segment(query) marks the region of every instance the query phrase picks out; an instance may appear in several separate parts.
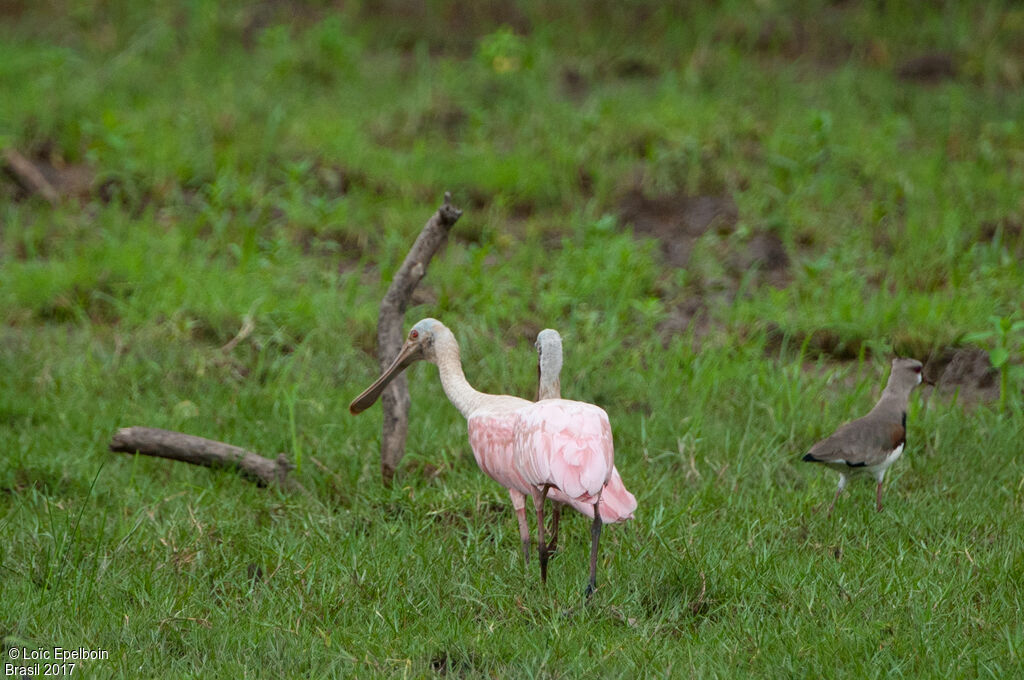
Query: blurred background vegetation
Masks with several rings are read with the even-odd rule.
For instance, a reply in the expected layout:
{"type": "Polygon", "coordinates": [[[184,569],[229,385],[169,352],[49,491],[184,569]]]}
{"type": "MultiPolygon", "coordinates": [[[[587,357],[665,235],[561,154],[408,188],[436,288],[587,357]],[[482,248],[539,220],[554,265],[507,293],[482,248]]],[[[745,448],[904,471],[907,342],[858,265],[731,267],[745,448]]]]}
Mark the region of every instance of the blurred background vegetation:
{"type": "MultiPolygon", "coordinates": [[[[152,669],[243,671],[382,674],[435,671],[540,676],[674,667],[700,674],[747,672],[767,658],[783,675],[831,675],[837,658],[864,678],[911,657],[908,674],[1008,672],[1019,665],[1021,560],[1020,448],[1024,345],[1024,9],[1012,2],[421,2],[0,0],[0,397],[2,570],[3,644],[91,644],[126,650],[110,668],[130,678],[142,656],[152,669]],[[612,415],[622,476],[641,501],[637,523],[608,530],[607,588],[586,627],[538,614],[546,601],[522,577],[513,521],[499,488],[476,470],[458,414],[440,399],[432,368],[413,368],[409,457],[396,489],[379,487],[376,454],[379,420],[348,417],[346,403],[374,377],[376,308],[397,265],[447,189],[465,213],[421,285],[407,322],[434,315],[456,331],[470,381],[487,392],[533,394],[535,332],[553,326],[566,338],[565,396],[599,403],[612,415]],[[904,474],[891,477],[884,527],[868,513],[864,487],[843,499],[850,524],[815,524],[810,508],[830,497],[833,481],[796,466],[798,452],[871,404],[893,353],[920,357],[938,386],[915,402],[904,474]],[[147,460],[111,459],[104,446],[116,427],[135,424],[179,429],[270,453],[286,450],[326,505],[281,498],[228,476],[147,460]],[[626,649],[617,661],[588,657],[589,644],[626,649]],[[337,472],[329,479],[302,462],[312,454],[337,472]],[[283,659],[298,649],[308,656],[300,670],[283,659]]],[[[583,580],[582,560],[561,557],[553,596],[569,601],[583,580]]],[[[569,522],[567,550],[582,553],[585,530],[569,522]]]]}
{"type": "MultiPolygon", "coordinates": [[[[172,3],[153,9],[128,2],[7,2],[3,32],[1,144],[32,158],[72,200],[53,212],[20,201],[17,185],[5,183],[6,312],[15,318],[108,317],[139,324],[187,308],[222,341],[253,300],[240,290],[234,300],[190,300],[160,294],[182,261],[228,275],[299,252],[322,277],[370,267],[385,280],[442,190],[451,189],[469,214],[454,238],[504,255],[530,234],[543,233],[552,241],[596,223],[614,231],[629,227],[660,242],[672,271],[653,280],[640,301],[689,323],[695,305],[718,316],[717,292],[730,304],[753,260],[774,273],[769,309],[742,299],[724,316],[749,324],[771,317],[787,336],[829,326],[854,356],[860,343],[885,337],[917,355],[954,342],[979,322],[976,298],[990,307],[980,318],[1020,315],[1016,263],[1021,253],[1021,59],[1024,13],[995,4],[805,3],[724,3],[712,9],[689,3],[172,3]],[[152,233],[122,238],[128,225],[160,224],[179,238],[152,233]],[[62,245],[88,257],[55,269],[62,245]],[[118,237],[97,242],[96,221],[118,237]],[[20,271],[40,266],[36,254],[48,261],[46,275],[20,271]],[[897,304],[863,305],[878,295],[897,304]]],[[[312,314],[295,308],[280,325],[304,336],[316,324],[312,314]]]]}

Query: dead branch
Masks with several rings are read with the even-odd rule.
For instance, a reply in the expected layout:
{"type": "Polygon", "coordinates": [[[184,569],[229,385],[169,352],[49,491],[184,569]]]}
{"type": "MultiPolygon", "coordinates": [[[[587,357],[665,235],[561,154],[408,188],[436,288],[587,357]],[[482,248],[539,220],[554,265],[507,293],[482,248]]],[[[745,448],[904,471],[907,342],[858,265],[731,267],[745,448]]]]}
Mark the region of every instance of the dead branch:
{"type": "Polygon", "coordinates": [[[208,467],[220,467],[237,470],[241,476],[262,486],[276,485],[289,490],[298,490],[308,493],[299,483],[286,477],[293,466],[282,453],[274,460],[232,445],[200,437],[162,429],[142,427],[130,427],[118,430],[109,444],[110,451],[160,457],[208,467]]]}
{"type": "Polygon", "coordinates": [[[51,204],[56,204],[59,200],[58,192],[34,164],[13,148],[8,148],[3,151],[3,159],[7,170],[24,190],[31,194],[38,194],[51,204]]]}
{"type": "Polygon", "coordinates": [[[220,348],[221,353],[228,354],[241,342],[248,338],[255,329],[255,325],[251,316],[247,315],[243,318],[243,325],[237,334],[230,340],[220,348]]]}
{"type": "MultiPolygon", "coordinates": [[[[404,314],[416,287],[425,275],[431,258],[445,241],[451,228],[462,215],[462,211],[451,205],[451,195],[446,191],[443,204],[426,223],[393,279],[381,303],[378,325],[378,357],[382,371],[387,368],[401,349],[404,336],[404,314]]],[[[391,382],[382,394],[383,418],[381,448],[381,468],[384,485],[390,486],[395,471],[405,451],[410,401],[406,377],[402,374],[391,382]]]]}

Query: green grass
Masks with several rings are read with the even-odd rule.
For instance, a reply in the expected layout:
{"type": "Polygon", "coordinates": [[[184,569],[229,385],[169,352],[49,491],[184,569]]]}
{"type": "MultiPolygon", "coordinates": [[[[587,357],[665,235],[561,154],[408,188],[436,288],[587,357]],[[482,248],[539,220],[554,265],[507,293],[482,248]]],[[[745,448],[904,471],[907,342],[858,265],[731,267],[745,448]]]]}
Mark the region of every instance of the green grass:
{"type": "Polygon", "coordinates": [[[1024,124],[1024,14],[1013,6],[727,3],[716,11],[634,3],[562,4],[386,5],[186,3],[165,9],[57,1],[19,4],[0,30],[0,145],[91,168],[91,194],[52,207],[0,180],[0,626],[4,649],[84,646],[109,650],[109,660],[84,662],[85,677],[581,677],[1008,677],[1022,673],[1024,655],[1021,337],[1004,337],[1006,400],[969,408],[919,391],[911,402],[907,453],[886,480],[884,513],[874,513],[871,484],[851,484],[831,518],[822,514],[837,480],[798,459],[811,443],[874,403],[894,349],[918,354],[992,335],[998,320],[1024,318],[1024,124]],[[379,409],[352,418],[347,403],[374,378],[376,308],[392,275],[446,189],[465,212],[405,318],[439,317],[459,338],[467,376],[480,390],[530,396],[535,388],[534,333],[551,325],[566,338],[563,395],[600,404],[611,415],[622,477],[640,501],[636,521],[604,530],[598,594],[581,609],[589,526],[579,515],[567,518],[546,591],[522,564],[516,525],[505,492],[476,468],[460,415],[444,400],[433,366],[409,370],[413,405],[408,452],[393,489],[379,483],[379,409]],[[316,498],[256,488],[233,474],[106,452],[111,433],[124,425],[164,426],[303,461],[295,474],[316,498]],[[656,242],[636,239],[617,218],[620,197],[637,184],[649,194],[732,195],[741,217],[732,231],[701,236],[685,271],[665,265],[656,242]],[[778,289],[728,263],[756,233],[777,233],[791,260],[778,289]],[[895,78],[900,62],[929,50],[949,51],[959,66],[957,78],[930,85],[895,78]],[[664,331],[676,305],[700,298],[706,327],[674,336],[664,331]],[[857,350],[854,362],[808,351],[807,337],[825,331],[857,350]],[[230,353],[220,350],[249,319],[255,330],[230,353]]]}

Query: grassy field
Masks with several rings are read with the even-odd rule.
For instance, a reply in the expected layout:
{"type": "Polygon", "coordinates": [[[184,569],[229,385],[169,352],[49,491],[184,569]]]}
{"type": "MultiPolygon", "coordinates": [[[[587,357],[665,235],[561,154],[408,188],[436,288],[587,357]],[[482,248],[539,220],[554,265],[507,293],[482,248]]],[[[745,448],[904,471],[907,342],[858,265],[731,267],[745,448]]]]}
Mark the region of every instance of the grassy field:
{"type": "Polygon", "coordinates": [[[14,1],[0,23],[0,149],[15,149],[48,175],[63,197],[54,206],[0,174],[0,629],[4,651],[81,647],[108,650],[109,659],[83,662],[76,677],[140,677],[1009,677],[1024,673],[1024,463],[1024,328],[1024,168],[1024,10],[995,3],[724,3],[715,10],[658,3],[473,3],[188,2],[154,8],[127,2],[14,1]],[[534,336],[543,327],[559,328],[567,345],[562,394],[604,406],[612,420],[621,475],[640,503],[635,522],[605,528],[597,595],[581,608],[589,536],[586,518],[566,517],[546,591],[523,561],[507,493],[476,468],[459,413],[445,401],[432,365],[409,370],[413,405],[408,452],[392,489],[379,481],[380,407],[353,418],[346,404],[374,378],[377,306],[397,265],[447,189],[464,212],[405,318],[438,317],[457,334],[468,379],[480,390],[531,397],[535,388],[534,336]],[[874,404],[894,352],[928,360],[933,377],[965,346],[988,351],[1002,395],[968,382],[914,393],[905,456],[888,474],[884,513],[874,512],[872,484],[855,482],[826,517],[836,478],[798,460],[813,442],[874,404]],[[111,434],[126,425],[162,426],[292,458],[314,499],[256,487],[232,474],[106,451],[111,434]],[[254,329],[227,352],[222,348],[248,324],[254,329]]]}

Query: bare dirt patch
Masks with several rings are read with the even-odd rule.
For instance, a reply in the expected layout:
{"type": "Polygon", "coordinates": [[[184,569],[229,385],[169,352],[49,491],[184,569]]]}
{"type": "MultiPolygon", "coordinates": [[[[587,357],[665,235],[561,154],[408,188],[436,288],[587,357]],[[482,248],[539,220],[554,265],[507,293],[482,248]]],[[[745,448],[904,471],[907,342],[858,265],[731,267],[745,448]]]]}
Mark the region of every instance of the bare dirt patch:
{"type": "Polygon", "coordinates": [[[561,73],[560,79],[561,91],[566,98],[578,104],[585,100],[590,91],[590,83],[580,70],[574,67],[564,67],[561,73]]]}
{"type": "Polygon", "coordinates": [[[351,269],[367,249],[369,244],[369,237],[366,233],[354,234],[338,231],[320,231],[309,228],[305,228],[294,233],[294,239],[305,255],[324,256],[339,256],[343,263],[347,264],[346,270],[351,269]]]}
{"type": "MultiPolygon", "coordinates": [[[[998,401],[1000,394],[999,373],[992,365],[987,351],[975,346],[943,347],[930,351],[915,351],[905,344],[897,343],[896,354],[920,359],[924,362],[923,374],[924,380],[933,383],[932,391],[943,397],[956,398],[958,402],[969,405],[998,401]]],[[[813,363],[822,358],[838,362],[852,361],[872,356],[871,346],[863,335],[853,328],[821,328],[808,333],[786,331],[772,322],[766,329],[766,355],[775,356],[784,351],[795,352],[802,351],[804,357],[813,363]]],[[[852,382],[860,378],[850,375],[852,382]]]]}
{"type": "Polygon", "coordinates": [[[906,60],[897,66],[895,73],[899,79],[906,81],[927,84],[936,84],[943,81],[955,79],[958,73],[958,69],[953,56],[945,52],[933,52],[920,55],[906,60]]]}
{"type": "Polygon", "coordinates": [[[997,401],[1000,395],[999,376],[998,372],[992,365],[988,354],[985,350],[975,347],[963,347],[957,348],[947,347],[935,353],[926,360],[924,371],[925,378],[935,382],[935,391],[941,395],[949,397],[956,396],[957,400],[966,404],[997,401]]]}
{"type": "MultiPolygon", "coordinates": [[[[632,227],[634,236],[652,238],[656,240],[665,263],[674,268],[685,268],[689,263],[692,251],[698,239],[711,229],[724,233],[732,232],[738,219],[738,209],[731,196],[691,196],[684,193],[669,194],[652,197],[647,197],[639,187],[633,187],[618,203],[618,212],[621,222],[632,227]]],[[[692,329],[697,337],[705,335],[710,327],[710,321],[707,313],[708,303],[702,291],[696,290],[680,296],[680,300],[670,306],[668,316],[659,325],[657,330],[666,344],[675,336],[684,334],[692,329]]]]}
{"type": "Polygon", "coordinates": [[[312,3],[289,0],[264,0],[250,5],[242,11],[240,19],[240,38],[246,49],[252,50],[257,46],[260,34],[266,29],[278,24],[286,23],[293,26],[308,27],[323,19],[327,10],[312,3]]]}
{"type": "Polygon", "coordinates": [[[867,339],[853,328],[840,327],[815,329],[809,333],[798,331],[790,331],[770,322],[765,329],[766,339],[765,350],[768,355],[775,356],[784,351],[801,352],[807,359],[816,360],[822,357],[838,361],[851,361],[863,356],[870,356],[870,349],[865,344],[867,339]]]}
{"type": "Polygon", "coordinates": [[[738,207],[730,195],[711,195],[691,196],[684,193],[678,193],[649,198],[638,188],[632,188],[619,203],[618,213],[622,222],[631,225],[635,235],[655,238],[660,244],[662,253],[667,263],[674,267],[685,267],[689,261],[690,255],[696,240],[711,228],[726,234],[732,231],[739,218],[738,207]]]}
{"type": "Polygon", "coordinates": [[[656,63],[645,57],[638,55],[626,56],[616,59],[609,64],[608,69],[616,78],[623,79],[646,79],[656,77],[660,72],[660,68],[656,63]]]}
{"type": "Polygon", "coordinates": [[[756,271],[759,276],[759,283],[765,283],[780,288],[786,286],[790,280],[789,271],[790,259],[784,244],[778,234],[772,231],[761,231],[753,234],[740,251],[731,254],[729,263],[733,269],[734,275],[742,277],[747,271],[756,271]]]}
{"type": "Polygon", "coordinates": [[[684,334],[693,328],[694,336],[699,339],[706,335],[711,326],[710,319],[707,312],[707,305],[702,297],[696,297],[685,299],[670,308],[667,317],[657,325],[657,330],[666,343],[671,337],[684,334]]]}
{"type": "Polygon", "coordinates": [[[31,196],[38,196],[52,203],[71,198],[87,198],[93,191],[95,173],[90,166],[80,163],[68,163],[57,153],[47,148],[41,148],[35,152],[25,155],[14,149],[5,150],[2,157],[3,173],[7,180],[3,193],[8,195],[15,200],[24,200],[31,196]]]}
{"type": "Polygon", "coordinates": [[[822,13],[815,17],[801,17],[795,13],[785,16],[769,18],[761,25],[753,42],[754,49],[759,52],[769,54],[774,53],[788,60],[808,58],[823,66],[836,66],[849,60],[854,52],[854,44],[841,33],[841,15],[835,11],[822,13]]]}
{"type": "MultiPolygon", "coordinates": [[[[376,196],[384,196],[395,192],[394,187],[385,179],[378,177],[372,176],[361,170],[355,169],[321,158],[315,158],[312,163],[310,171],[318,195],[329,198],[339,198],[347,195],[354,190],[359,189],[376,196]]],[[[278,178],[286,176],[287,172],[278,172],[278,178]]],[[[300,157],[293,160],[300,162],[307,159],[300,157]]]]}
{"type": "Polygon", "coordinates": [[[676,300],[669,303],[669,314],[657,329],[666,343],[673,337],[693,330],[695,337],[703,337],[711,328],[709,309],[717,305],[730,304],[739,292],[743,281],[747,279],[755,287],[766,284],[781,288],[789,284],[790,258],[784,243],[776,231],[760,230],[747,234],[734,233],[739,217],[738,206],[729,194],[690,195],[682,192],[649,197],[636,185],[619,201],[617,209],[621,222],[631,227],[635,236],[655,239],[665,263],[672,268],[687,268],[694,248],[702,236],[711,232],[723,237],[710,250],[713,257],[722,263],[725,276],[712,281],[695,281],[684,291],[673,290],[668,286],[663,297],[676,300]]]}
{"type": "Polygon", "coordinates": [[[375,142],[381,146],[402,151],[424,137],[436,137],[452,143],[461,140],[470,119],[469,113],[462,107],[447,99],[439,96],[422,110],[403,110],[380,116],[371,126],[370,132],[375,142]]]}
{"type": "Polygon", "coordinates": [[[1024,222],[1018,219],[1007,217],[999,220],[990,220],[982,222],[979,226],[977,237],[978,242],[996,245],[1006,249],[1010,254],[1024,260],[1024,222]]]}
{"type": "Polygon", "coordinates": [[[381,28],[380,35],[391,33],[393,42],[404,50],[413,51],[421,41],[426,44],[431,54],[467,57],[476,49],[478,39],[504,26],[519,35],[527,35],[533,30],[530,20],[517,4],[495,0],[482,0],[478,2],[456,2],[450,1],[431,3],[416,2],[409,0],[384,0],[380,2],[362,4],[358,14],[359,20],[376,24],[381,28]]]}

